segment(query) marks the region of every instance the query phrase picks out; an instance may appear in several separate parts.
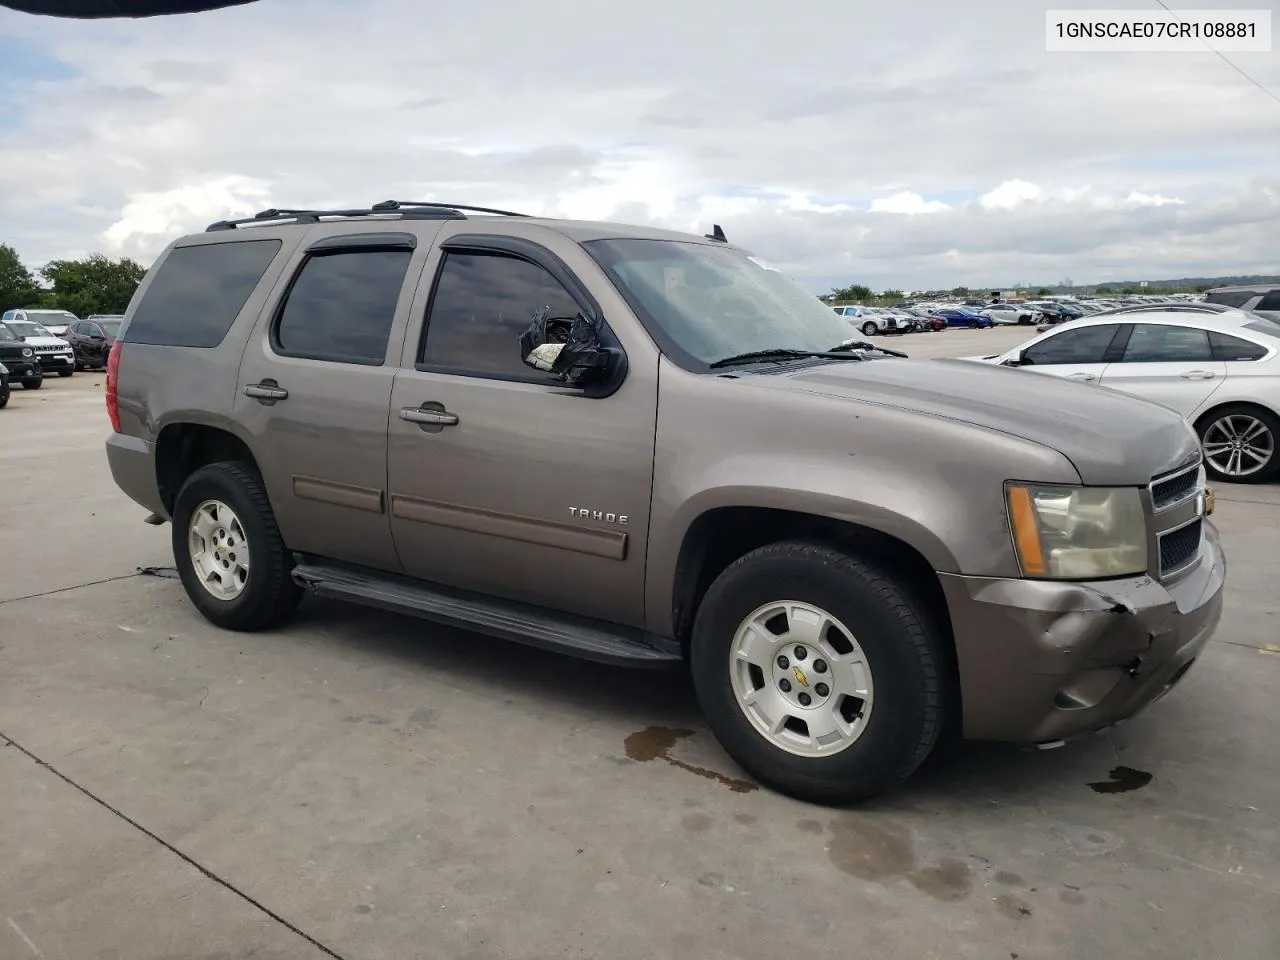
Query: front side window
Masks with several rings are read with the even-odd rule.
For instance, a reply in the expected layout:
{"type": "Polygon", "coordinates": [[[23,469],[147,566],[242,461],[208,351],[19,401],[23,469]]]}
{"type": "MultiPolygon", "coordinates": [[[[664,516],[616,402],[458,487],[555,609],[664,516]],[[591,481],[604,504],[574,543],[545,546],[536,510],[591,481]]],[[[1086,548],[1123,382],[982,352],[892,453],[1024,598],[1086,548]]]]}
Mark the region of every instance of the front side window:
{"type": "Polygon", "coordinates": [[[736,248],[682,241],[635,239],[589,241],[584,244],[629,303],[652,323],[670,344],[702,365],[751,351],[778,349],[826,351],[851,339],[848,324],[778,270],[736,248]]]}
{"type": "Polygon", "coordinates": [[[1078,364],[1106,363],[1106,353],[1118,329],[1118,325],[1108,324],[1095,326],[1068,328],[1035,344],[1023,351],[1022,363],[1033,365],[1078,364]]]}
{"type": "Polygon", "coordinates": [[[439,270],[418,363],[434,370],[469,375],[537,381],[544,380],[522,361],[519,339],[537,312],[548,308],[548,318],[575,318],[581,309],[561,284],[544,267],[506,254],[448,251],[439,270]]]}
{"type": "Polygon", "coordinates": [[[404,249],[362,249],[312,255],[304,262],[289,290],[273,331],[273,347],[283,355],[321,360],[379,366],[385,360],[391,326],[412,251],[404,249]]]}
{"type": "Polygon", "coordinates": [[[1134,327],[1122,357],[1122,362],[1132,363],[1143,362],[1206,362],[1213,359],[1206,330],[1200,328],[1148,323],[1137,323],[1134,327]]]}

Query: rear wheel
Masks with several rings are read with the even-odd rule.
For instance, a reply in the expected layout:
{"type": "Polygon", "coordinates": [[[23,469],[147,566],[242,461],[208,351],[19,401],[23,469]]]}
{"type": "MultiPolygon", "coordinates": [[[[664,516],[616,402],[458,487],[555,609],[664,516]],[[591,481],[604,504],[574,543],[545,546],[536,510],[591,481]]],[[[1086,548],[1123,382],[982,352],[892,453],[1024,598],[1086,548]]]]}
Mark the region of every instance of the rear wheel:
{"type": "Polygon", "coordinates": [[[862,325],[861,330],[864,336],[871,337],[878,331],[875,323],[868,321],[862,325]]]}
{"type": "Polygon", "coordinates": [[[223,462],[201,467],[186,480],[177,496],[173,510],[172,541],[175,563],[188,597],[207,620],[222,628],[244,631],[262,630],[280,624],[294,611],[303,592],[292,578],[292,559],[282,539],[261,480],[242,463],[223,462]]]}
{"type": "Polygon", "coordinates": [[[856,557],[824,544],[795,541],[761,547],[731,564],[710,587],[697,612],[691,647],[691,666],[696,692],[712,730],[727,752],[744,770],[773,789],[805,801],[827,804],[855,803],[883,792],[909,776],[927,756],[940,735],[944,714],[941,646],[929,619],[914,607],[905,589],[856,557]]]}
{"type": "Polygon", "coordinates": [[[1280,474],[1280,418],[1262,408],[1244,404],[1233,404],[1212,412],[1200,421],[1198,427],[1207,474],[1217,481],[1243,483],[1265,482],[1280,474]]]}

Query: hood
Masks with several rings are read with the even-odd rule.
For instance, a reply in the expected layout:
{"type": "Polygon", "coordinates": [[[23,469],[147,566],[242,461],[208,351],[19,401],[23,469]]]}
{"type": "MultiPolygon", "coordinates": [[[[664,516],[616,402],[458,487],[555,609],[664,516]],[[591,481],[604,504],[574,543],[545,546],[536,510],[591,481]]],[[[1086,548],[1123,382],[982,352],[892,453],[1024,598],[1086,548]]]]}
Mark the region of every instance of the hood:
{"type": "Polygon", "coordinates": [[[1171,409],[1115,391],[1051,377],[1029,376],[1025,371],[957,360],[880,359],[867,362],[838,362],[781,373],[750,373],[751,380],[760,386],[820,393],[846,400],[880,404],[990,429],[1056,450],[1070,459],[1086,485],[1144,485],[1155,476],[1199,459],[1199,440],[1187,421],[1171,409]]]}
{"type": "Polygon", "coordinates": [[[54,347],[69,347],[69,342],[63,339],[56,337],[42,337],[32,336],[25,339],[25,344],[34,348],[41,347],[45,348],[54,347]]]}

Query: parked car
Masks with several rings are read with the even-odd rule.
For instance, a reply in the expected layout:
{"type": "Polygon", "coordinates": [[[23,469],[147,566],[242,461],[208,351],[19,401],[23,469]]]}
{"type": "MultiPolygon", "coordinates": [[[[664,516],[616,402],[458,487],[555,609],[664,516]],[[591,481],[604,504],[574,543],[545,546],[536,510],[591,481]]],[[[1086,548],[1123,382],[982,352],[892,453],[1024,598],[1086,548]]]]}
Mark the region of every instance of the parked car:
{"type": "Polygon", "coordinates": [[[64,310],[28,308],[22,308],[6,311],[0,318],[0,322],[7,322],[11,320],[22,321],[27,321],[38,324],[48,330],[50,334],[56,337],[62,337],[66,332],[70,324],[78,319],[74,314],[64,310]]]}
{"type": "Polygon", "coordinates": [[[995,324],[1004,325],[1030,325],[1034,323],[1038,315],[1034,309],[1010,304],[993,304],[980,312],[989,317],[995,324]]]}
{"type": "Polygon", "coordinates": [[[1268,319],[1280,321],[1280,285],[1250,285],[1218,288],[1207,291],[1204,302],[1250,310],[1268,319]]]}
{"type": "Polygon", "coordinates": [[[109,358],[105,395],[111,426],[106,455],[116,484],[158,522],[171,521],[174,561],[189,600],[215,626],[264,630],[285,620],[308,590],[584,657],[638,667],[687,667],[711,730],[737,763],[763,783],[807,801],[842,804],[873,796],[910,776],[944,734],[1049,744],[1118,722],[1167,692],[1198,658],[1221,617],[1225,564],[1207,508],[1197,437],[1176,412],[1110,391],[953,361],[911,361],[847,343],[848,321],[724,237],[496,214],[494,210],[387,202],[361,211],[270,211],[174,241],[147,271],[109,358]]]}
{"type": "Polygon", "coordinates": [[[864,306],[843,306],[833,308],[834,312],[849,321],[850,325],[859,330],[863,335],[868,337],[878,334],[909,332],[896,312],[884,311],[879,308],[864,306]]]}
{"type": "Polygon", "coordinates": [[[117,338],[123,318],[122,316],[96,315],[84,320],[77,320],[70,325],[66,338],[73,350],[75,367],[78,370],[93,368],[105,368],[110,348],[117,338]]]}
{"type": "Polygon", "coordinates": [[[1190,312],[1181,305],[1163,309],[1092,317],[1052,330],[1006,353],[963,359],[1007,366],[1108,387],[1163,404],[1190,420],[1199,435],[1207,470],[1213,479],[1236,482],[1259,482],[1277,478],[1280,470],[1280,324],[1241,310],[1227,309],[1219,313],[1190,312]]]}
{"type": "Polygon", "coordinates": [[[0,320],[32,349],[43,373],[55,372],[62,377],[70,377],[74,371],[74,357],[69,342],[55,335],[36,320],[29,318],[37,311],[27,311],[24,317],[22,311],[11,311],[3,315],[9,319],[0,320]]]}
{"type": "Polygon", "coordinates": [[[934,315],[945,321],[948,327],[955,327],[975,329],[993,327],[994,323],[991,317],[964,307],[942,307],[931,311],[934,315]]]}
{"type": "Polygon", "coordinates": [[[15,379],[27,389],[39,389],[43,382],[42,371],[35,357],[34,349],[6,324],[0,322],[0,361],[8,370],[11,384],[15,379]]]}
{"type": "Polygon", "coordinates": [[[906,312],[916,317],[920,321],[924,328],[931,332],[935,332],[947,329],[947,320],[933,314],[930,308],[920,307],[907,307],[906,312]]]}

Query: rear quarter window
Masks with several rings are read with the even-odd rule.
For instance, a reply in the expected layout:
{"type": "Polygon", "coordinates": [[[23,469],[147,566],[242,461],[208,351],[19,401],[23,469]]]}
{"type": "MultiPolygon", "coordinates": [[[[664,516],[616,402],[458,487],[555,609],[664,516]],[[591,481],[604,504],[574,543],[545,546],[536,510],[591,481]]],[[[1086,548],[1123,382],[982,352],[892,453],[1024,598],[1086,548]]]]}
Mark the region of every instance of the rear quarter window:
{"type": "Polygon", "coordinates": [[[216,243],[174,248],[160,265],[125,331],[125,339],[132,343],[212,349],[220,343],[282,246],[279,239],[216,243]]]}

